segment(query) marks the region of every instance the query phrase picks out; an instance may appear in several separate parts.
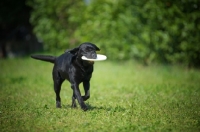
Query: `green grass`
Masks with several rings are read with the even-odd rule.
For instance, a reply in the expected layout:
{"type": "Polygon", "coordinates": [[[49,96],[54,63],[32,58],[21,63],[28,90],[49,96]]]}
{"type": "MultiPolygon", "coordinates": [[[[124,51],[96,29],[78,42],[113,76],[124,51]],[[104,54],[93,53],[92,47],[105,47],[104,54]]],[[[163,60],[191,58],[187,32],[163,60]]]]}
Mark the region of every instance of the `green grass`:
{"type": "MultiPolygon", "coordinates": [[[[95,68],[91,82],[91,98],[86,103],[89,109],[86,113],[79,108],[75,109],[70,109],[72,91],[67,81],[63,84],[61,93],[62,103],[62,109],[55,109],[55,95],[53,89],[53,85],[51,71],[53,66],[52,64],[27,58],[22,59],[18,59],[0,60],[0,132],[7,132],[14,131],[25,132],[29,131],[38,132],[51,131],[68,132],[73,131],[92,132],[96,131],[111,132],[149,131],[200,131],[200,71],[192,69],[188,70],[177,66],[169,66],[155,65],[147,67],[142,66],[133,62],[117,63],[107,61],[101,62],[96,62],[95,68]]],[[[83,89],[81,84],[81,92],[83,89]]]]}

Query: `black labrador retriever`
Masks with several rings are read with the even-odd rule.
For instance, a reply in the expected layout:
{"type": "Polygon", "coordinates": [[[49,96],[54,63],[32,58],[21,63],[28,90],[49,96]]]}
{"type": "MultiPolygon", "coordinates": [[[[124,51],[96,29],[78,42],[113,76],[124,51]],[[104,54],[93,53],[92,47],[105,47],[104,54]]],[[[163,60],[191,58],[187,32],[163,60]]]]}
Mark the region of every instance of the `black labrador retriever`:
{"type": "Polygon", "coordinates": [[[88,58],[94,59],[98,58],[97,57],[96,51],[100,50],[97,46],[91,43],[87,42],[86,43],[82,43],[80,46],[70,50],[66,50],[64,54],[63,54],[58,57],[46,55],[31,55],[32,58],[49,62],[54,63],[53,71],[52,74],[53,74],[54,88],[56,96],[56,106],[57,108],[61,108],[61,101],[60,94],[61,86],[64,80],[67,79],[71,84],[71,88],[73,89],[72,102],[72,106],[73,108],[77,107],[75,99],[76,100],[77,98],[78,102],[83,110],[85,111],[88,109],[85,103],[83,102],[90,98],[90,80],[92,76],[94,61],[90,61],[82,60],[81,57],[84,56],[88,58]],[[82,97],[79,89],[79,85],[82,81],[83,82],[84,92],[85,90],[85,95],[83,96],[82,97]]]}

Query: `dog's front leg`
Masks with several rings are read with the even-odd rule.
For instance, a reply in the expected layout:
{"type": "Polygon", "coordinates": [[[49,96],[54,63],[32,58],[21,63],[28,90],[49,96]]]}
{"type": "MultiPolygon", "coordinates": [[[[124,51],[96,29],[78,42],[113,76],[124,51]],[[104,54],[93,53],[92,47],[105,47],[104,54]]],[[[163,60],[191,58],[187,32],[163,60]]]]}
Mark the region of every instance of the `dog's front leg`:
{"type": "MultiPolygon", "coordinates": [[[[73,88],[73,92],[74,92],[79,104],[80,104],[81,108],[85,111],[88,109],[84,102],[80,92],[79,86],[77,84],[73,84],[72,87],[73,88]]],[[[73,100],[72,99],[72,101],[73,101],[73,100]]]]}
{"type": "Polygon", "coordinates": [[[85,96],[82,96],[83,100],[85,101],[90,98],[90,82],[88,81],[83,81],[83,85],[85,93],[85,96]]]}

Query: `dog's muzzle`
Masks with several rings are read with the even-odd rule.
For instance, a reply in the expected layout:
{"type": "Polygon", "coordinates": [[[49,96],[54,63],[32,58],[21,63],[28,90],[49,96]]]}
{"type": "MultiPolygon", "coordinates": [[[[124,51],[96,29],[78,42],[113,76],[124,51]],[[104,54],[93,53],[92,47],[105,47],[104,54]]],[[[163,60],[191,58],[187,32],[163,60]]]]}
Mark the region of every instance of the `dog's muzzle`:
{"type": "Polygon", "coordinates": [[[89,59],[96,59],[97,58],[97,54],[95,53],[91,54],[86,54],[85,56],[89,59]]]}
{"type": "Polygon", "coordinates": [[[89,64],[93,65],[94,63],[94,61],[88,61],[89,64]]]}
{"type": "Polygon", "coordinates": [[[92,58],[95,59],[97,58],[97,55],[96,54],[92,54],[92,58]]]}

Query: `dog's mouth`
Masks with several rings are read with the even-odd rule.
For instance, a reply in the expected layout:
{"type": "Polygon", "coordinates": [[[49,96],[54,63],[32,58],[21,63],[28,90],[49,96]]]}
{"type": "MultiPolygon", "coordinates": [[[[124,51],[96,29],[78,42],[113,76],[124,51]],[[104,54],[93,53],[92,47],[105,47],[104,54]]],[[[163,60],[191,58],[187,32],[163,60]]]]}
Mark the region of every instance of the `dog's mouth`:
{"type": "Polygon", "coordinates": [[[92,65],[94,64],[94,60],[93,59],[97,59],[97,54],[96,53],[91,53],[91,54],[88,53],[88,54],[85,54],[83,56],[85,56],[87,59],[84,61],[87,66],[87,64],[92,65]],[[86,63],[88,63],[86,64],[86,63]],[[91,60],[90,59],[91,59],[91,60]]]}
{"type": "Polygon", "coordinates": [[[94,64],[94,61],[88,60],[83,60],[83,65],[86,66],[90,66],[94,64]]]}
{"type": "Polygon", "coordinates": [[[86,61],[90,64],[93,65],[94,63],[94,61],[86,61]]]}
{"type": "Polygon", "coordinates": [[[84,55],[84,56],[89,59],[96,59],[97,58],[97,54],[95,53],[88,54],[90,53],[84,55]]]}

